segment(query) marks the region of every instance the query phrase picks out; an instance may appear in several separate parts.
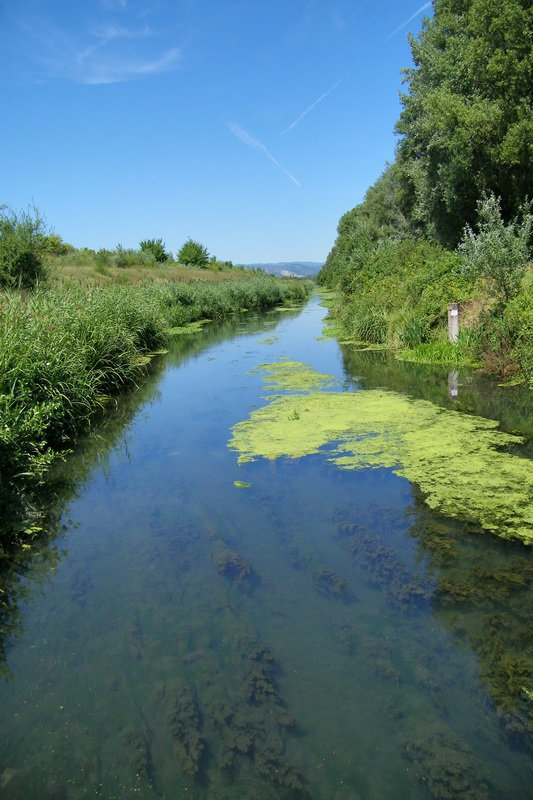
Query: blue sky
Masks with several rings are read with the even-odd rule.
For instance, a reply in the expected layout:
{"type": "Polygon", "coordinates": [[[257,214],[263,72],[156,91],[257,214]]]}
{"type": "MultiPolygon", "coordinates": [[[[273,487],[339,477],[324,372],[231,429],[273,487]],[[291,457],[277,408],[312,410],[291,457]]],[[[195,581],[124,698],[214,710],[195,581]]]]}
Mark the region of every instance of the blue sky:
{"type": "Polygon", "coordinates": [[[0,84],[2,99],[0,201],[18,210],[34,203],[54,230],[76,247],[137,247],[140,239],[161,237],[174,253],[189,236],[202,242],[216,257],[240,262],[324,260],[333,243],[339,216],[362,200],[365,191],[394,157],[394,125],[400,111],[401,68],[412,65],[406,32],[419,32],[423,16],[432,12],[431,3],[418,0],[7,0],[0,0],[0,84]]]}

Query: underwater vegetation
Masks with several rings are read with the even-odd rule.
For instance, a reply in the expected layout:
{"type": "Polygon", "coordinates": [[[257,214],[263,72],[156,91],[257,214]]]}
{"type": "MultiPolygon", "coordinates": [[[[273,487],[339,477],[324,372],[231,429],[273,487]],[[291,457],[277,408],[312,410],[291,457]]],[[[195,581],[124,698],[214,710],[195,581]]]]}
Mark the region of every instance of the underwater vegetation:
{"type": "MultiPolygon", "coordinates": [[[[466,643],[477,655],[480,681],[488,692],[500,723],[501,735],[519,750],[533,752],[533,622],[530,615],[533,598],[533,562],[529,549],[520,543],[483,539],[483,561],[479,557],[481,540],[473,534],[465,538],[463,525],[426,511],[421,493],[415,494],[414,518],[406,533],[417,542],[416,562],[424,562],[424,572],[415,571],[404,564],[393,543],[383,534],[389,521],[360,524],[354,511],[342,510],[335,515],[338,536],[372,584],[380,589],[388,602],[410,616],[418,608],[430,609],[440,624],[446,627],[461,646],[466,643]]],[[[443,680],[436,665],[425,661],[425,654],[417,652],[417,641],[413,638],[411,646],[416,664],[414,671],[416,686],[429,693],[438,709],[443,680]]],[[[337,637],[350,652],[361,654],[362,642],[348,626],[337,630],[337,637]]],[[[382,670],[387,650],[380,644],[369,657],[382,670]]],[[[371,643],[372,633],[365,632],[364,640],[371,643]]],[[[438,792],[435,797],[448,796],[438,792]]],[[[418,757],[422,751],[417,746],[418,757]]]]}
{"type": "Polygon", "coordinates": [[[423,575],[414,573],[401,562],[394,549],[379,536],[374,533],[363,535],[356,535],[347,541],[351,554],[366,570],[371,577],[373,583],[384,588],[389,599],[404,611],[411,611],[419,607],[426,607],[433,594],[432,582],[423,575]]]}
{"type": "Polygon", "coordinates": [[[326,457],[341,469],[386,468],[416,484],[424,494],[427,505],[447,515],[479,523],[484,529],[501,537],[533,543],[533,462],[507,450],[522,443],[522,438],[498,430],[498,423],[481,417],[444,409],[424,400],[415,400],[391,391],[379,390],[363,390],[356,392],[317,391],[333,385],[334,379],[316,372],[306,365],[289,361],[259,367],[268,383],[267,389],[276,389],[276,394],[267,405],[252,412],[249,418],[233,427],[229,447],[238,451],[240,463],[261,457],[273,460],[282,456],[294,459],[320,451],[327,446],[326,457]]]}
{"type": "Polygon", "coordinates": [[[184,686],[175,698],[169,720],[171,733],[175,740],[176,754],[186,775],[194,777],[198,774],[201,757],[205,747],[205,743],[201,735],[201,724],[197,702],[189,686],[184,686]]]}
{"type": "Polygon", "coordinates": [[[240,584],[244,579],[252,577],[252,569],[242,556],[237,553],[226,548],[221,548],[216,555],[216,567],[217,573],[223,575],[233,582],[240,584]]]}
{"type": "Polygon", "coordinates": [[[416,738],[405,737],[401,743],[402,754],[406,760],[412,763],[426,786],[430,796],[436,800],[455,800],[459,798],[466,800],[485,800],[488,796],[486,783],[482,779],[477,765],[469,748],[455,736],[449,726],[437,722],[429,729],[425,727],[416,738]]]}
{"type": "Polygon", "coordinates": [[[332,597],[348,599],[349,595],[348,586],[348,582],[340,577],[329,567],[322,565],[313,573],[313,580],[316,590],[321,594],[327,597],[332,597]]]}

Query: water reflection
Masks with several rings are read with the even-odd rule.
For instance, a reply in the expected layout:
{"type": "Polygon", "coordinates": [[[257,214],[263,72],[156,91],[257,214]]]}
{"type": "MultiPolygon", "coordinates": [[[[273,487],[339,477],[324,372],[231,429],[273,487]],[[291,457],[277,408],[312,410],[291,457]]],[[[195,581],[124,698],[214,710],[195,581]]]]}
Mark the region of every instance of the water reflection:
{"type": "Polygon", "coordinates": [[[458,398],[459,392],[459,375],[458,371],[450,371],[448,374],[448,395],[449,399],[454,401],[458,398]]]}
{"type": "MultiPolygon", "coordinates": [[[[341,345],[343,365],[347,381],[357,388],[385,388],[407,394],[415,398],[425,399],[444,407],[449,407],[448,386],[448,368],[398,361],[392,353],[371,351],[362,352],[349,345],[341,345]]],[[[487,376],[461,369],[460,395],[454,404],[454,409],[500,421],[502,430],[525,436],[529,453],[533,453],[533,402],[531,393],[525,385],[503,388],[487,376]]]]}

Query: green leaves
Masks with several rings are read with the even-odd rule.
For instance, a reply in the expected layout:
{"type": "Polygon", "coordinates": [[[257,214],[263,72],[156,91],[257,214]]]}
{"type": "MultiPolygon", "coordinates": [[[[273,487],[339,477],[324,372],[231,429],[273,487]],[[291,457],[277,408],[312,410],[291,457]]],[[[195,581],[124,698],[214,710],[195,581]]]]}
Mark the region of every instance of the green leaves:
{"type": "Polygon", "coordinates": [[[10,209],[0,206],[0,287],[9,287],[30,288],[46,275],[41,256],[41,247],[44,236],[44,224],[36,209],[32,211],[17,213],[10,209]]]}
{"type": "Polygon", "coordinates": [[[409,92],[402,95],[403,110],[395,130],[403,136],[398,149],[398,162],[408,188],[404,210],[408,216],[422,220],[424,231],[449,246],[456,246],[465,223],[472,224],[475,218],[477,201],[483,192],[493,192],[501,196],[506,219],[510,219],[517,211],[528,190],[528,166],[531,162],[533,119],[529,98],[532,63],[531,46],[531,17],[526,0],[508,0],[504,3],[488,0],[436,0],[434,18],[426,23],[418,39],[410,39],[415,68],[405,71],[409,92]]]}
{"type": "Polygon", "coordinates": [[[157,239],[144,240],[140,242],[140,250],[151,255],[152,255],[155,261],[159,263],[164,263],[169,259],[169,255],[165,249],[165,245],[161,238],[157,239]]]}
{"type": "Polygon", "coordinates": [[[482,276],[492,281],[496,288],[508,302],[519,291],[531,254],[529,244],[533,228],[532,202],[521,207],[521,220],[515,219],[507,225],[503,221],[500,204],[500,199],[491,194],[478,203],[478,230],[476,234],[469,225],[465,227],[462,240],[458,248],[462,258],[462,273],[473,279],[482,276]]]}
{"type": "Polygon", "coordinates": [[[183,245],[178,254],[177,258],[178,262],[191,266],[200,267],[206,267],[209,260],[209,255],[207,249],[197,242],[196,242],[189,238],[183,245]]]}

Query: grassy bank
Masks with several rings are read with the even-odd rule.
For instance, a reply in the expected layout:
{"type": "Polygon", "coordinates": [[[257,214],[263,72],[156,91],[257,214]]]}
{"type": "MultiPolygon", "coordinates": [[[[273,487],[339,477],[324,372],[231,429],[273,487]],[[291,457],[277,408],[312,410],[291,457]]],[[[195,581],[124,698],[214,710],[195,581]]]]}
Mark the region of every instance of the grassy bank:
{"type": "Polygon", "coordinates": [[[527,382],[533,390],[533,270],[526,270],[513,297],[507,300],[495,290],[494,283],[482,275],[473,277],[465,272],[460,254],[428,240],[407,239],[402,241],[380,243],[343,256],[337,274],[323,270],[322,282],[338,292],[331,314],[339,336],[346,340],[362,341],[386,346],[395,350],[398,358],[415,362],[477,367],[494,374],[502,381],[527,382]],[[461,318],[461,332],[457,345],[447,342],[447,316],[448,302],[459,303],[461,318]]]}
{"type": "Polygon", "coordinates": [[[78,433],[86,429],[114,395],[141,379],[150,353],[166,346],[174,329],[199,320],[217,319],[246,310],[261,310],[283,303],[303,300],[309,293],[310,283],[280,280],[266,275],[253,275],[231,280],[205,282],[189,281],[146,282],[138,284],[84,287],[75,283],[37,288],[32,293],[5,292],[0,297],[0,505],[16,485],[39,479],[52,461],[70,446],[78,433]]]}

